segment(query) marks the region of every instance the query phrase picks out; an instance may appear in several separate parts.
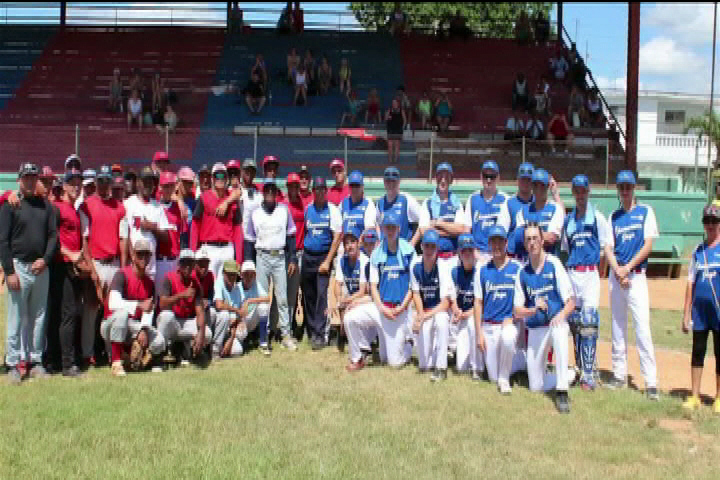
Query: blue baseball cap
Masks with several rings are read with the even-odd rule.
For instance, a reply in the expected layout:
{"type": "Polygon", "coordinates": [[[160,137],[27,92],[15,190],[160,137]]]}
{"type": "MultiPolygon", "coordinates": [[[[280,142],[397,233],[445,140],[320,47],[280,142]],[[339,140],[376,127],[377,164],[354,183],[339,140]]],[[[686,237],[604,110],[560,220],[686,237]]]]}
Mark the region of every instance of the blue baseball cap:
{"type": "Polygon", "coordinates": [[[518,171],[518,175],[517,173],[518,178],[532,178],[533,173],[534,171],[534,167],[531,163],[525,162],[519,166],[518,171]]]}
{"type": "Polygon", "coordinates": [[[384,172],[384,178],[386,179],[399,180],[400,176],[399,170],[395,167],[387,167],[384,172]]]}
{"type": "Polygon", "coordinates": [[[377,242],[378,240],[378,235],[376,229],[372,228],[366,230],[365,231],[362,235],[362,240],[364,241],[373,242],[377,242]]]}
{"type": "Polygon", "coordinates": [[[474,249],[475,247],[475,242],[474,237],[470,234],[461,234],[458,238],[458,249],[460,250],[469,248],[474,249]]]}
{"type": "Polygon", "coordinates": [[[491,170],[497,173],[499,173],[499,168],[496,162],[491,160],[489,160],[484,162],[482,166],[482,170],[491,170]]]}
{"type": "Polygon", "coordinates": [[[64,177],[64,182],[67,182],[74,178],[82,178],[82,175],[83,176],[81,171],[74,168],[73,168],[66,170],[64,177]]]}
{"type": "Polygon", "coordinates": [[[436,230],[432,229],[426,230],[422,237],[422,244],[430,244],[437,245],[439,241],[440,237],[436,230]]]}
{"type": "Polygon", "coordinates": [[[384,214],[382,222],[382,226],[400,226],[400,219],[398,214],[391,210],[384,214]]]}
{"type": "Polygon", "coordinates": [[[501,237],[504,239],[508,238],[507,237],[507,233],[504,227],[500,225],[494,225],[489,229],[488,234],[488,238],[497,237],[501,237]]]}
{"type": "Polygon", "coordinates": [[[362,234],[362,232],[358,225],[354,220],[346,219],[343,223],[343,235],[352,235],[358,240],[362,234]]]}
{"type": "Polygon", "coordinates": [[[353,171],[349,176],[348,180],[348,184],[352,186],[353,185],[364,185],[364,178],[362,173],[358,171],[353,171]]]}
{"type": "Polygon", "coordinates": [[[436,170],[436,174],[437,174],[444,171],[448,172],[452,175],[453,174],[453,170],[452,166],[448,163],[444,162],[437,165],[436,170]]]}
{"type": "Polygon", "coordinates": [[[635,176],[633,172],[629,170],[623,170],[618,173],[616,179],[616,184],[629,184],[636,185],[636,180],[635,176]]]}
{"type": "Polygon", "coordinates": [[[104,165],[102,166],[101,166],[97,174],[97,178],[98,180],[103,179],[108,181],[112,179],[112,171],[109,165],[104,165]]]}
{"type": "Polygon", "coordinates": [[[574,176],[572,180],[572,187],[576,187],[589,188],[590,185],[589,180],[587,176],[583,174],[579,174],[575,176],[574,176]]]}
{"type": "Polygon", "coordinates": [[[531,179],[533,183],[538,182],[542,183],[546,186],[550,185],[549,184],[549,175],[547,171],[543,169],[535,169],[533,172],[531,179]]]}

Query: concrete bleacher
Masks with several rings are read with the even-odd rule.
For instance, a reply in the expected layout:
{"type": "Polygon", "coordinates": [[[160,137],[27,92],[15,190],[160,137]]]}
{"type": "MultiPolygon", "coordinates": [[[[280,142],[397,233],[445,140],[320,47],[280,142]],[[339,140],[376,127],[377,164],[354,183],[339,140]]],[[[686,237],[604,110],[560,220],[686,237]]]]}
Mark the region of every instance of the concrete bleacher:
{"type": "Polygon", "coordinates": [[[48,41],[54,36],[57,30],[53,27],[37,27],[5,26],[0,31],[0,110],[2,110],[13,96],[15,91],[25,78],[36,60],[43,52],[48,41]]]}

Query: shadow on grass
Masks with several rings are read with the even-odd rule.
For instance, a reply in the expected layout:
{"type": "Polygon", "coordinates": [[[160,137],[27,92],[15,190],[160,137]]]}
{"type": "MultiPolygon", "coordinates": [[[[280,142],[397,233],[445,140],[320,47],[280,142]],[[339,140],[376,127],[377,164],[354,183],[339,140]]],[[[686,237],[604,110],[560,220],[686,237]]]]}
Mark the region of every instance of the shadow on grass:
{"type": "MultiPolygon", "coordinates": [[[[687,398],[691,395],[691,391],[689,389],[681,388],[677,388],[669,391],[669,396],[683,400],[687,398]]],[[[715,400],[714,398],[708,395],[700,394],[700,399],[703,404],[708,406],[712,406],[715,400]]]]}

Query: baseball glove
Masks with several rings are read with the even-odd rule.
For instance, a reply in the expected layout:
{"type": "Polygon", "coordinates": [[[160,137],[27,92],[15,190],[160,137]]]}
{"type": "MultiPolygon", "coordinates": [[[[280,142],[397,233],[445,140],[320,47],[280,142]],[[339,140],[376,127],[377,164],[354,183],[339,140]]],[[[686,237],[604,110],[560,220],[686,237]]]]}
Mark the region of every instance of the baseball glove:
{"type": "Polygon", "coordinates": [[[130,371],[141,371],[147,369],[150,365],[152,358],[152,356],[148,349],[144,349],[137,340],[134,340],[131,346],[130,354],[127,360],[126,369],[130,371]]]}

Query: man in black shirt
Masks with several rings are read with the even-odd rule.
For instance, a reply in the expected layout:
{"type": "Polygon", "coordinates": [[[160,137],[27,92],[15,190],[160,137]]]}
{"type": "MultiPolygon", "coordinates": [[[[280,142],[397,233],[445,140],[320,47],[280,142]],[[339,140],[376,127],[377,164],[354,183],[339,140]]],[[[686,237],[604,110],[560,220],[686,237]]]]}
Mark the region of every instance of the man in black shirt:
{"type": "Polygon", "coordinates": [[[23,379],[17,367],[23,359],[31,364],[30,377],[44,378],[47,374],[41,362],[46,340],[46,312],[49,283],[49,276],[47,266],[54,256],[57,247],[56,216],[53,208],[46,199],[35,195],[39,172],[37,165],[26,163],[21,165],[19,187],[21,202],[19,207],[13,208],[7,202],[0,207],[0,262],[6,275],[9,295],[7,322],[7,361],[10,383],[19,384],[23,379]],[[21,346],[21,337],[27,340],[21,346]]]}
{"type": "Polygon", "coordinates": [[[251,113],[255,115],[259,115],[265,104],[266,100],[264,85],[257,72],[253,71],[250,80],[242,93],[244,94],[246,103],[251,113]]]}

